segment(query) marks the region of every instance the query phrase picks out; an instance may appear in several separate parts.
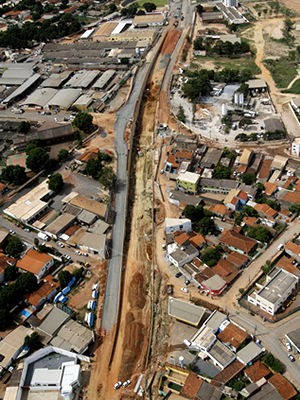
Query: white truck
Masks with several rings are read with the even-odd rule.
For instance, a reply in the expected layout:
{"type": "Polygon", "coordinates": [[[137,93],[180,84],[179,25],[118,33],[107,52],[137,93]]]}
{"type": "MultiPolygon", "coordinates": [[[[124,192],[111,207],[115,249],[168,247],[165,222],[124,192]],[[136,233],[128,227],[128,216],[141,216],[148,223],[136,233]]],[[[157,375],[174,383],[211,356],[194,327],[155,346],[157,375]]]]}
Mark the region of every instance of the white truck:
{"type": "Polygon", "coordinates": [[[42,232],[38,232],[37,236],[38,238],[44,240],[42,241],[47,241],[51,240],[49,238],[49,236],[42,232]]]}

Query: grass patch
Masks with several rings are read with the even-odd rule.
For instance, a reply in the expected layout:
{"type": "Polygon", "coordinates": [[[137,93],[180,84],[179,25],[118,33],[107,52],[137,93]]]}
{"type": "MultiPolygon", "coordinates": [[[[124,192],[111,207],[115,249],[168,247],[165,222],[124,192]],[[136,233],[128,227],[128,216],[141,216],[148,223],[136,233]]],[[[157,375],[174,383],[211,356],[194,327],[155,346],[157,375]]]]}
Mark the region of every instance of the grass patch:
{"type": "Polygon", "coordinates": [[[137,4],[141,7],[143,7],[143,4],[147,2],[149,2],[154,3],[157,7],[161,7],[167,4],[168,4],[168,0],[148,0],[150,1],[146,0],[139,0],[135,3],[137,4]]]}
{"type": "Polygon", "coordinates": [[[225,68],[232,69],[237,70],[235,69],[242,70],[250,70],[253,76],[257,75],[261,72],[260,70],[255,63],[253,57],[248,57],[250,58],[244,57],[231,59],[226,57],[201,57],[199,56],[194,59],[195,63],[191,63],[191,67],[195,65],[199,66],[198,62],[202,63],[203,62],[209,61],[214,62],[215,65],[217,69],[221,69],[225,68]]]}
{"type": "Polygon", "coordinates": [[[289,84],[297,75],[297,64],[291,61],[286,58],[282,58],[278,60],[265,60],[264,63],[271,73],[275,83],[278,88],[286,88],[289,84]]]}
{"type": "Polygon", "coordinates": [[[300,79],[299,79],[297,80],[293,83],[293,84],[290,89],[287,89],[282,92],[284,93],[289,93],[296,94],[300,94],[300,79]]]}

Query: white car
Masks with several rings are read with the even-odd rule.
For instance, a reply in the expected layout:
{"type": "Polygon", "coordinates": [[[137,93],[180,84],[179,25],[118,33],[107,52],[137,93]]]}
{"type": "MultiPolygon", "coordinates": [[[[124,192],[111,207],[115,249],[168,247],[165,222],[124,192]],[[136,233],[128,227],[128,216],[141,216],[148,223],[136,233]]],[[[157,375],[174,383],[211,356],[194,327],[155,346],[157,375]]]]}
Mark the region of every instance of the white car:
{"type": "Polygon", "coordinates": [[[15,231],[11,230],[9,231],[11,235],[14,235],[15,233],[15,231]]]}
{"type": "Polygon", "coordinates": [[[79,255],[83,255],[82,254],[78,249],[77,251],[76,249],[75,254],[79,255]]]}
{"type": "Polygon", "coordinates": [[[57,242],[57,244],[59,247],[64,248],[65,246],[63,243],[59,242],[57,242]]]}
{"type": "Polygon", "coordinates": [[[131,380],[127,380],[123,383],[123,387],[125,388],[131,384],[131,380]]]}
{"type": "Polygon", "coordinates": [[[114,384],[114,388],[115,390],[119,389],[122,385],[122,381],[119,381],[114,384]]]}
{"type": "Polygon", "coordinates": [[[183,286],[180,290],[185,293],[188,293],[189,292],[188,288],[184,287],[183,286]]]}
{"type": "Polygon", "coordinates": [[[292,351],[292,348],[290,343],[288,342],[286,342],[286,347],[287,351],[290,351],[288,352],[292,351]]]}

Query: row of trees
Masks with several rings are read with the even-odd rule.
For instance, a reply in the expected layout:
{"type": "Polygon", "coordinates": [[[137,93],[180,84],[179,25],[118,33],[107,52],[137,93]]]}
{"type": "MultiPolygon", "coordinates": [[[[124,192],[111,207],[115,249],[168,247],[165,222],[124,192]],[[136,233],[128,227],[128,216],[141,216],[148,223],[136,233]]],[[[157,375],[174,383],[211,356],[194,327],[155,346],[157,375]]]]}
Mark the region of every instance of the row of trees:
{"type": "Polygon", "coordinates": [[[203,69],[195,71],[186,71],[186,76],[190,79],[183,86],[183,92],[185,96],[189,98],[192,102],[196,102],[202,97],[209,95],[212,89],[211,81],[218,82],[231,83],[244,82],[248,80],[252,77],[252,72],[247,69],[242,70],[227,68],[217,71],[203,69]]]}
{"type": "Polygon", "coordinates": [[[4,330],[8,327],[11,322],[11,318],[9,312],[9,310],[15,306],[21,300],[22,300],[25,294],[33,292],[37,287],[37,280],[34,274],[27,272],[19,275],[14,282],[2,287],[0,290],[0,329],[4,330]]]}
{"type": "Polygon", "coordinates": [[[115,181],[115,175],[112,167],[107,165],[112,162],[112,157],[108,154],[104,152],[98,152],[96,159],[91,159],[87,162],[86,167],[84,173],[90,176],[94,179],[99,181],[105,188],[111,188],[115,181]]]}
{"type": "Polygon", "coordinates": [[[51,19],[43,21],[29,22],[25,23],[20,27],[17,25],[12,25],[5,31],[0,33],[0,47],[18,48],[17,49],[32,47],[37,43],[44,42],[48,42],[71,34],[77,32],[81,29],[81,24],[76,16],[69,14],[58,14],[51,19]]]}
{"type": "Polygon", "coordinates": [[[212,219],[213,214],[209,210],[205,209],[203,204],[197,205],[199,206],[187,205],[183,212],[184,216],[192,221],[192,226],[195,231],[204,235],[211,234],[215,233],[216,227],[213,218],[212,219]]]}
{"type": "Polygon", "coordinates": [[[121,9],[121,15],[127,17],[131,18],[135,16],[136,15],[141,15],[145,14],[145,10],[147,12],[152,12],[157,9],[155,3],[149,2],[145,2],[143,5],[144,10],[141,9],[137,3],[130,4],[128,7],[125,7],[121,9]]]}
{"type": "Polygon", "coordinates": [[[205,50],[209,56],[215,54],[220,56],[233,57],[239,56],[250,52],[250,47],[248,43],[244,41],[240,42],[232,43],[228,41],[224,42],[220,40],[217,41],[213,40],[208,40],[201,37],[197,37],[194,41],[193,46],[194,44],[194,50],[205,50]]]}

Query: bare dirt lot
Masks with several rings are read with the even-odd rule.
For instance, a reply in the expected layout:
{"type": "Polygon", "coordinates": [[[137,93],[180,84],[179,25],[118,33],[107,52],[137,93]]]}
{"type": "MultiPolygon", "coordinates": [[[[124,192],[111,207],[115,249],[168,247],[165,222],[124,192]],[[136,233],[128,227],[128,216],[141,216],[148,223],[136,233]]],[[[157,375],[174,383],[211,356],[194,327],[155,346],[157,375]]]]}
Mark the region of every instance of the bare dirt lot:
{"type": "Polygon", "coordinates": [[[299,13],[300,13],[300,4],[299,0],[281,0],[279,1],[287,7],[299,13]]]}

